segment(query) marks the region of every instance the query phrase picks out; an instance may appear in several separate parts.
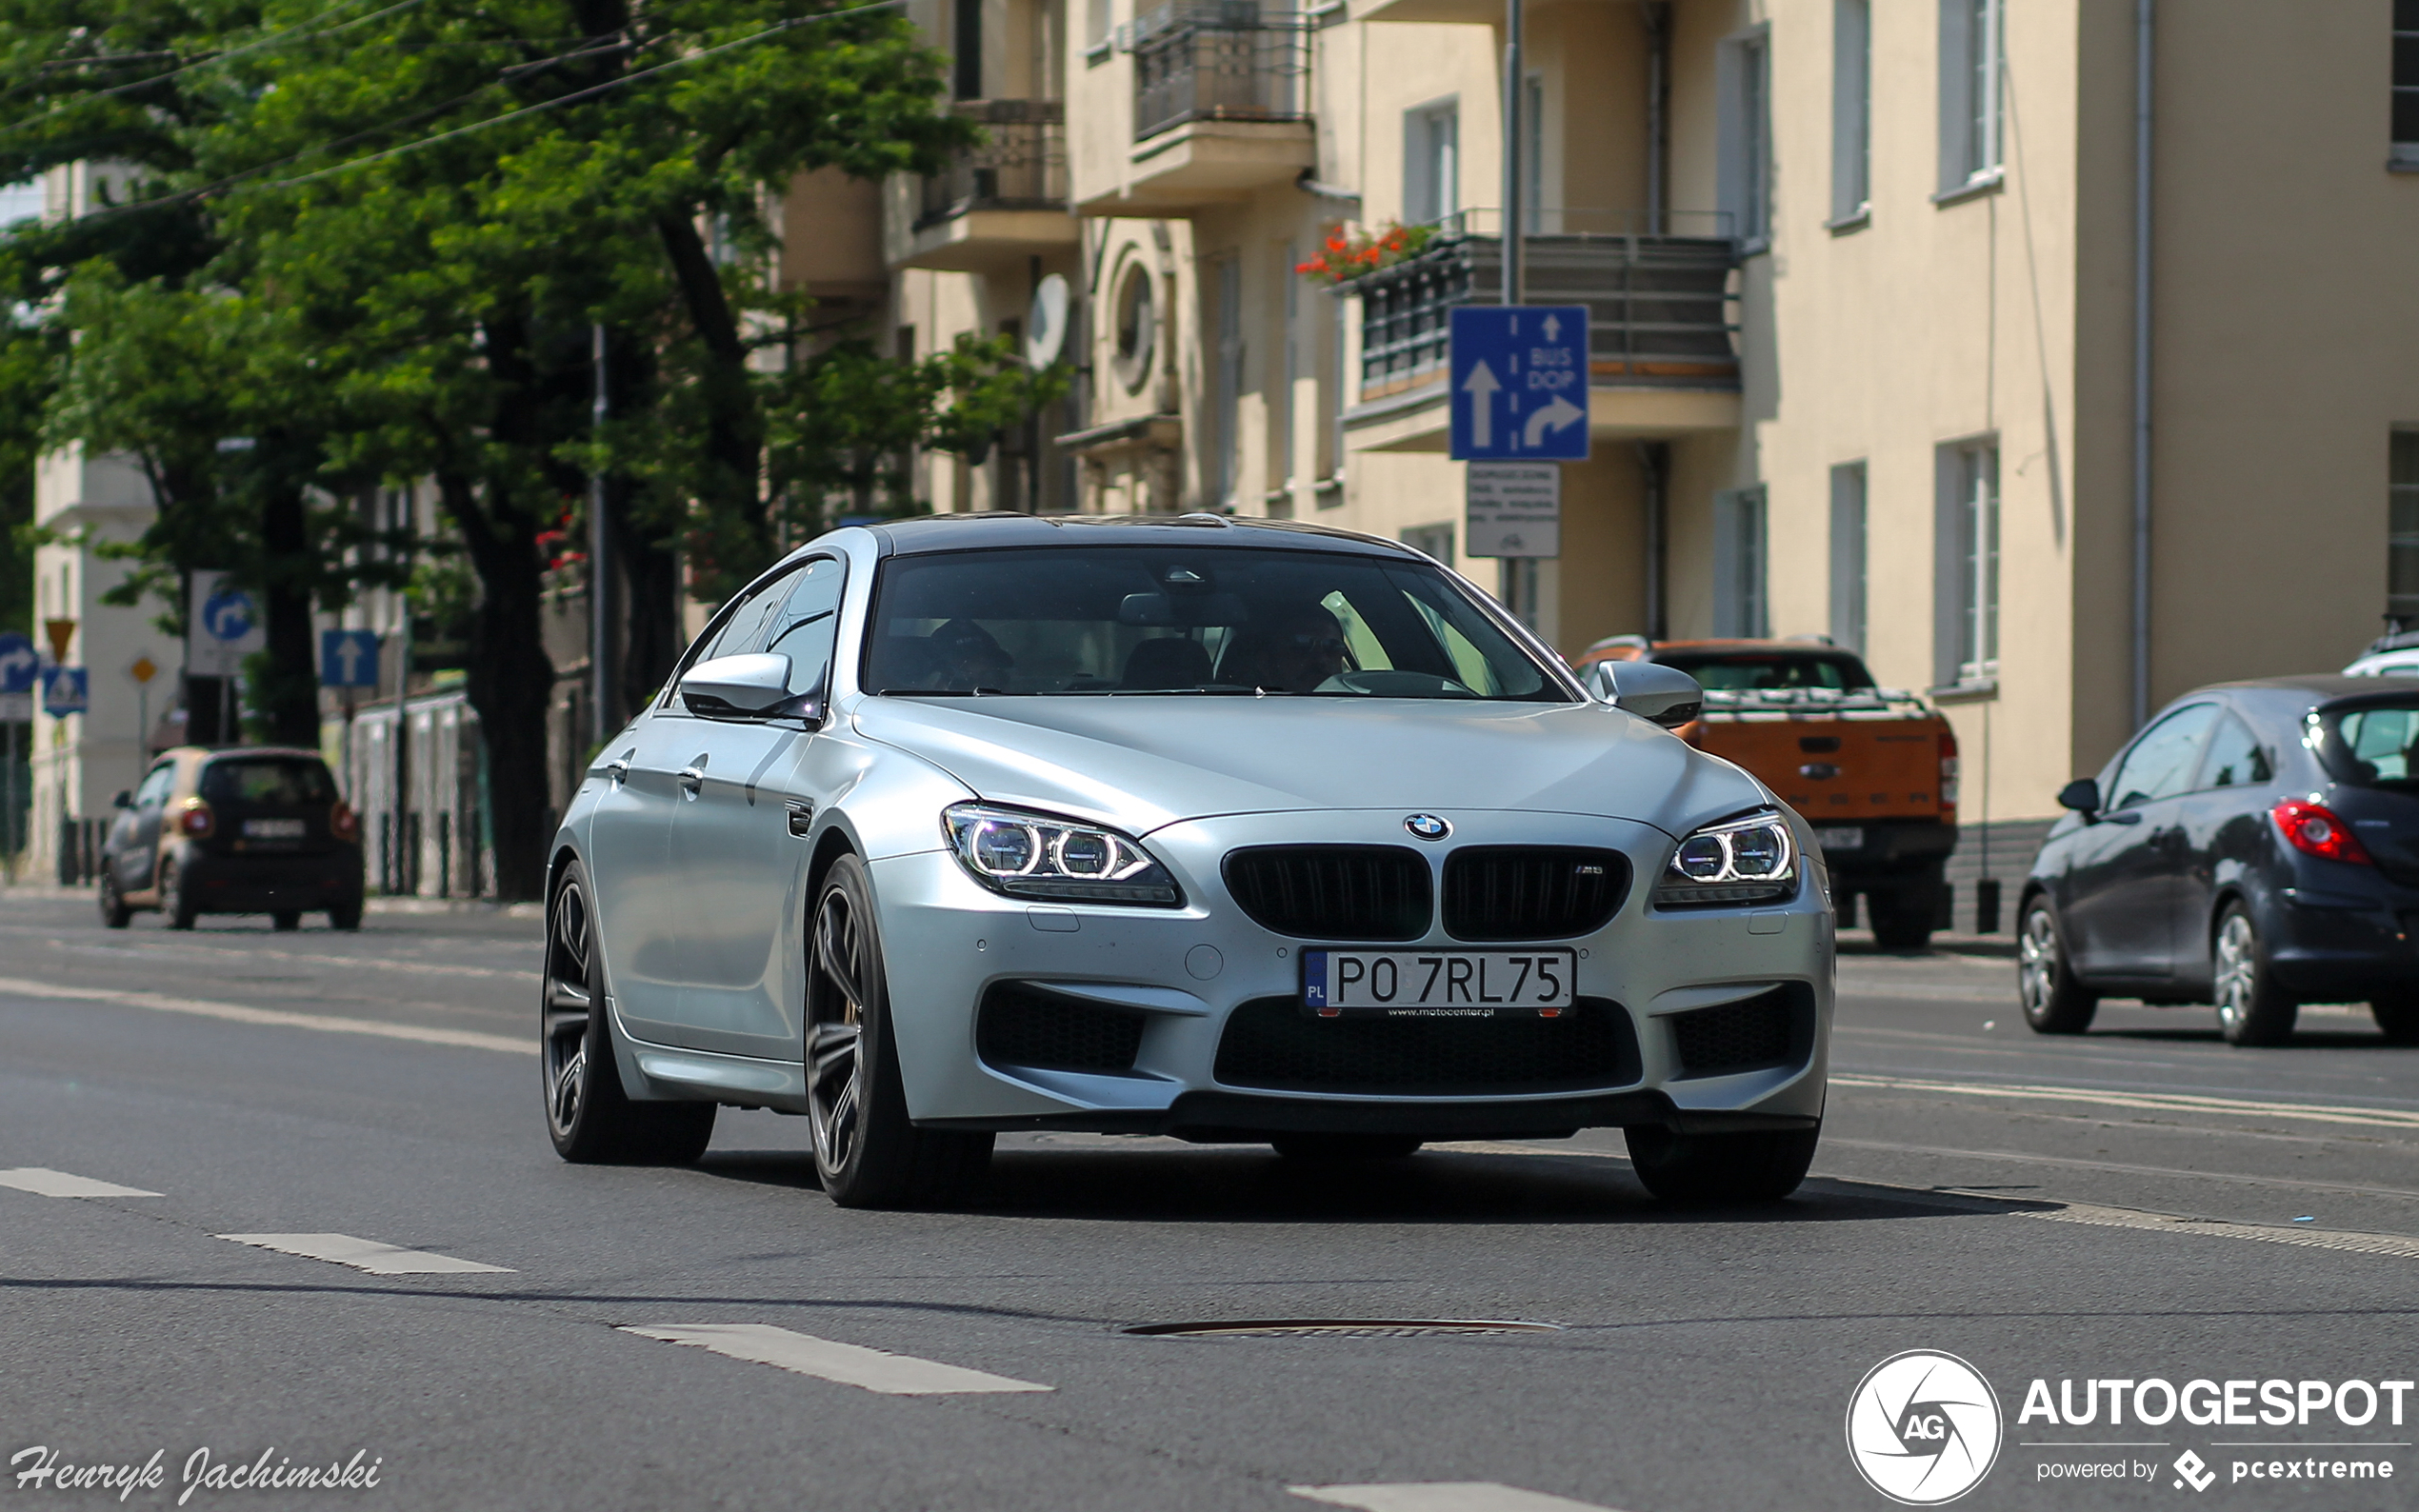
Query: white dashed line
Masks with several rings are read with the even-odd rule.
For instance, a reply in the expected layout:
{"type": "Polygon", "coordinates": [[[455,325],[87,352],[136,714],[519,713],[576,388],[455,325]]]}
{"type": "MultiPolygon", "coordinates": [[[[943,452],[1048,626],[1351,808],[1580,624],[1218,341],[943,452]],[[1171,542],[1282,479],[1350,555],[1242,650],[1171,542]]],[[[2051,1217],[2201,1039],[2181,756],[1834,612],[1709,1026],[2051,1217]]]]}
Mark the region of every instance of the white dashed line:
{"type": "Polygon", "coordinates": [[[772,1325],[747,1323],[705,1323],[620,1327],[619,1331],[674,1343],[701,1347],[730,1358],[761,1363],[882,1394],[925,1395],[1052,1391],[1050,1386],[807,1335],[772,1325]]]}
{"type": "Polygon", "coordinates": [[[1301,1485],[1288,1487],[1292,1496],[1371,1512],[1611,1512],[1598,1505],[1492,1482],[1410,1482],[1368,1484],[1301,1485]]]}
{"type": "Polygon", "coordinates": [[[72,1198],[152,1198],[162,1194],[82,1177],[48,1168],[28,1167],[0,1171],[0,1186],[50,1197],[72,1198]]]}
{"type": "Polygon", "coordinates": [[[27,979],[0,978],[0,995],[101,1002],[244,1024],[373,1036],[412,1042],[535,1055],[539,1047],[534,1034],[525,1039],[468,1030],[449,1029],[342,1017],[259,1008],[242,1005],[174,997],[141,991],[76,987],[27,979]]]}
{"type": "Polygon", "coordinates": [[[1833,1072],[1829,1080],[1832,1086],[2076,1103],[2153,1110],[2286,1118],[2335,1124],[2419,1129],[2419,1110],[2332,1104],[2307,1104],[2200,1094],[2109,1090],[2076,1085],[1969,1083],[1833,1072]]]}
{"type": "Polygon", "coordinates": [[[289,1233],[285,1234],[221,1234],[221,1239],[301,1257],[330,1262],[382,1275],[461,1273],[513,1273],[508,1268],[436,1254],[415,1251],[339,1233],[289,1233]]]}

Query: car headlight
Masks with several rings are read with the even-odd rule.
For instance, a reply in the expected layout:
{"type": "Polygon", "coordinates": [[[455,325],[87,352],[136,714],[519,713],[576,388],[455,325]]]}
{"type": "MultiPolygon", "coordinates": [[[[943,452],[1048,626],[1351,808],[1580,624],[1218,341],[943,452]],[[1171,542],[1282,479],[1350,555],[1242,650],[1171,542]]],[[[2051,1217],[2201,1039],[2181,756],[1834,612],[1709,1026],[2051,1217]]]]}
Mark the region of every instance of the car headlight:
{"type": "Polygon", "coordinates": [[[1100,826],[967,802],[946,809],[943,824],[954,854],[973,878],[996,891],[1015,897],[1058,901],[1175,905],[1183,901],[1171,874],[1132,838],[1100,826]]]}
{"type": "Polygon", "coordinates": [[[1657,885],[1653,900],[1658,906],[1689,906],[1776,901],[1793,895],[1798,883],[1796,847],[1786,819],[1769,811],[1700,828],[1682,841],[1657,885]]]}

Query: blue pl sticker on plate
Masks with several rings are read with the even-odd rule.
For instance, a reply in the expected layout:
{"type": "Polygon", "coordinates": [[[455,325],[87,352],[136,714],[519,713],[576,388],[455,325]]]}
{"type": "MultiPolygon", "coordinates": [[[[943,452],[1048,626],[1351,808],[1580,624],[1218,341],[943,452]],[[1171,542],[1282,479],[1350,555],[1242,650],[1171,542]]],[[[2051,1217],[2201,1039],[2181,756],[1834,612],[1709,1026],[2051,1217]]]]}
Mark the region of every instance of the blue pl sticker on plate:
{"type": "Polygon", "coordinates": [[[1304,951],[1304,1003],[1308,1006],[1325,1013],[1334,1011],[1329,998],[1328,978],[1329,952],[1321,950],[1304,951]]]}

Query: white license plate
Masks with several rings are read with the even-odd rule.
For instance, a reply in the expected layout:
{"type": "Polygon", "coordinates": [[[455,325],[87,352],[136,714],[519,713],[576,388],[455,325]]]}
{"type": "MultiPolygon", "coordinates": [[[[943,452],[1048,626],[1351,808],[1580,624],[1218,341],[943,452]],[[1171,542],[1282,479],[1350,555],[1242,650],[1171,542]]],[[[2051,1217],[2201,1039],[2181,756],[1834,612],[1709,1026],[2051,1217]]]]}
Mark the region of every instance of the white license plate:
{"type": "Polygon", "coordinates": [[[1861,827],[1848,826],[1816,827],[1815,834],[1818,843],[1826,849],[1861,849],[1865,843],[1865,832],[1861,827]]]}
{"type": "Polygon", "coordinates": [[[307,831],[304,820],[293,818],[272,819],[248,819],[243,822],[242,830],[245,837],[259,839],[301,839],[307,831]]]}
{"type": "Polygon", "coordinates": [[[1507,1012],[1541,1012],[1553,1016],[1571,1006],[1575,999],[1575,950],[1565,948],[1505,952],[1312,949],[1303,953],[1304,1008],[1322,1017],[1361,1016],[1472,1017],[1507,1012]]]}

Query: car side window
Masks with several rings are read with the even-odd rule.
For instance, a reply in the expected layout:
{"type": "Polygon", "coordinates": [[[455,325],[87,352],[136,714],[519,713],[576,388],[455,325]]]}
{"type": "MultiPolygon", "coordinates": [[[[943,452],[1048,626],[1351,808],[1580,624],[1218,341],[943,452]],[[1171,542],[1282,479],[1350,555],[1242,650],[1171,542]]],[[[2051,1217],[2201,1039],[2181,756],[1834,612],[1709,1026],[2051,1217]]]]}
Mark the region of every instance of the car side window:
{"type": "Polygon", "coordinates": [[[2107,808],[2114,810],[2189,791],[2205,738],[2220,710],[2215,704],[2199,704],[2176,710],[2149,727],[2125,755],[2108,787],[2107,808]]]}
{"type": "Polygon", "coordinates": [[[730,603],[691,647],[664,690],[662,707],[677,709],[676,690],[679,678],[703,662],[761,649],[768,632],[768,624],[796,583],[797,568],[780,573],[730,603]]]}
{"type": "Polygon", "coordinates": [[[779,602],[778,612],[769,619],[763,650],[790,658],[789,692],[800,696],[825,686],[835,648],[838,617],[845,579],[844,564],[834,558],[810,560],[792,581],[790,591],[779,602]]]}
{"type": "Polygon", "coordinates": [[[2244,721],[2230,713],[2221,717],[2209,741],[2198,787],[2209,789],[2265,785],[2274,779],[2274,768],[2267,751],[2244,721]]]}
{"type": "Polygon", "coordinates": [[[133,802],[137,808],[155,808],[164,804],[173,784],[175,769],[173,762],[156,766],[148,774],[138,789],[133,802]]]}

